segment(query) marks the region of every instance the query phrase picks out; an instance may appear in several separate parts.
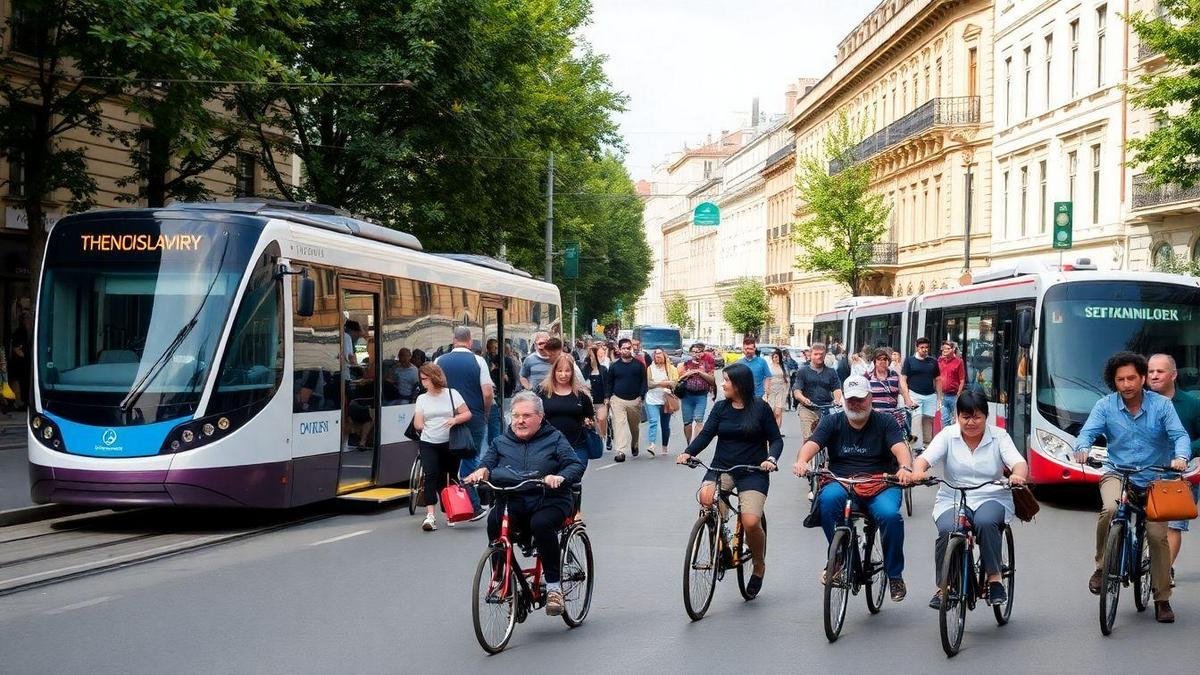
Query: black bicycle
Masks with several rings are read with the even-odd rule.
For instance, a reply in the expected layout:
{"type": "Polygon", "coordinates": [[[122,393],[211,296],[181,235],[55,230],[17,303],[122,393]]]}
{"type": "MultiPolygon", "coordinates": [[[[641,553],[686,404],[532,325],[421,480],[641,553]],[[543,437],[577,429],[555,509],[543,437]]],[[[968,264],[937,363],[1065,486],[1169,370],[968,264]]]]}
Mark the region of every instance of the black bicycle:
{"type": "MultiPolygon", "coordinates": [[[[737,494],[736,484],[729,490],[725,489],[718,474],[716,495],[711,506],[701,505],[700,513],[692,528],[685,554],[683,577],[683,594],[685,610],[693,622],[702,619],[710,606],[717,581],[722,579],[726,571],[735,568],[740,592],[746,601],[753,599],[747,592],[746,565],[753,562],[753,556],[745,540],[738,509],[729,499],[737,494]],[[734,522],[732,533],[729,527],[730,514],[734,522]]],[[[726,468],[715,469],[694,458],[684,464],[690,468],[700,467],[723,474],[739,471],[764,471],[759,465],[737,465],[726,468]]],[[[765,513],[760,519],[765,538],[767,525],[765,513]]]]}
{"type": "Polygon", "coordinates": [[[894,477],[883,474],[845,478],[823,469],[810,474],[810,484],[823,477],[842,484],[846,489],[848,495],[840,520],[836,526],[828,550],[827,562],[822,578],[824,586],[823,602],[825,635],[831,643],[837,640],[843,627],[850,594],[857,595],[865,586],[867,606],[870,614],[877,614],[882,608],[888,580],[883,560],[881,538],[876,524],[869,514],[854,508],[855,485],[886,483],[895,483],[894,477]]]}
{"type": "Polygon", "coordinates": [[[1121,493],[1105,542],[1101,559],[1102,581],[1099,606],[1099,619],[1102,635],[1109,636],[1114,626],[1121,587],[1133,585],[1135,610],[1142,612],[1150,606],[1152,589],[1151,578],[1151,561],[1145,531],[1145,505],[1146,491],[1130,488],[1130,477],[1142,471],[1157,471],[1176,475],[1180,473],[1167,466],[1152,465],[1139,467],[1135,466],[1109,465],[1105,467],[1097,458],[1089,458],[1087,464],[1095,468],[1105,468],[1121,478],[1121,493]]]}
{"type": "MultiPolygon", "coordinates": [[[[966,611],[974,609],[979,599],[988,592],[987,574],[975,557],[976,535],[967,513],[967,492],[989,486],[1000,486],[1013,489],[1007,480],[996,480],[970,486],[953,485],[939,478],[928,478],[918,483],[925,485],[943,484],[959,492],[955,529],[950,534],[939,568],[939,591],[940,601],[939,614],[940,636],[943,649],[949,658],[959,653],[965,627],[966,611]]],[[[1001,547],[1001,581],[1007,593],[1006,603],[992,606],[997,623],[1002,626],[1010,621],[1015,592],[1015,547],[1011,527],[1005,525],[1003,529],[1004,542],[1001,547]]]]}
{"type": "MultiPolygon", "coordinates": [[[[827,417],[842,411],[843,407],[836,404],[814,404],[806,407],[811,410],[818,413],[817,419],[813,421],[808,432],[808,436],[812,436],[821,421],[827,417]]],[[[809,462],[809,471],[813,472],[822,469],[826,466],[828,459],[828,453],[827,448],[821,447],[809,462]]]]}

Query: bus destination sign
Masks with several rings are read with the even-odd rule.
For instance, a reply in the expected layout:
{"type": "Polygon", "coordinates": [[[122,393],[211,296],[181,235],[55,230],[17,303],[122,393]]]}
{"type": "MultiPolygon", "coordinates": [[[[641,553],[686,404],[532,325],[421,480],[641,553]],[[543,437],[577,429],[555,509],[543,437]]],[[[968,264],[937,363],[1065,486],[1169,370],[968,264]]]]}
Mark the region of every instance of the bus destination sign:
{"type": "Polygon", "coordinates": [[[92,234],[80,233],[81,250],[85,252],[145,252],[168,251],[198,251],[204,235],[181,234],[92,234]]]}
{"type": "Polygon", "coordinates": [[[1148,320],[1153,321],[1190,321],[1192,317],[1190,311],[1178,308],[1158,307],[1102,306],[1086,306],[1084,310],[1084,317],[1091,319],[1148,320]]]}

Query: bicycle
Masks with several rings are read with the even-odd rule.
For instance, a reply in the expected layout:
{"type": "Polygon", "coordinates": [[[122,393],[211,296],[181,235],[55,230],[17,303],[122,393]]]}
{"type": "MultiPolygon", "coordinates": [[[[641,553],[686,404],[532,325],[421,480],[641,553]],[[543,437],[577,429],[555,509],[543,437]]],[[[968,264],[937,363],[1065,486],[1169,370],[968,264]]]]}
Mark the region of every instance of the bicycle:
{"type": "MultiPolygon", "coordinates": [[[[683,594],[685,610],[693,622],[702,619],[707,611],[714,595],[716,582],[722,579],[726,571],[736,569],[739,591],[746,602],[754,598],[747,593],[745,566],[754,558],[745,542],[738,508],[730,502],[730,496],[737,496],[737,489],[725,490],[718,474],[716,496],[711,506],[701,505],[700,513],[692,528],[685,554],[683,580],[683,594]],[[733,533],[729,531],[728,520],[732,513],[734,522],[733,533]]],[[[684,465],[690,468],[701,467],[709,471],[717,471],[722,474],[737,471],[764,471],[759,465],[738,465],[716,470],[693,457],[684,465]]],[[[765,539],[767,524],[765,513],[760,520],[765,539]]]]}
{"type": "MultiPolygon", "coordinates": [[[[529,542],[513,541],[507,502],[509,495],[523,490],[530,485],[545,486],[541,479],[528,479],[509,487],[499,487],[485,480],[479,483],[493,489],[496,499],[496,508],[503,508],[499,536],[490,543],[478,563],[472,587],[472,615],[476,637],[482,648],[490,654],[500,653],[512,638],[515,623],[522,623],[531,612],[545,607],[547,594],[542,579],[542,562],[529,542]],[[526,558],[532,556],[536,559],[532,568],[522,568],[515,563],[514,542],[526,558]]],[[[560,535],[560,548],[562,557],[560,586],[564,601],[563,621],[572,629],[581,625],[589,613],[594,583],[593,554],[584,523],[571,516],[564,522],[560,535]]]]}
{"type": "Polygon", "coordinates": [[[423,502],[424,478],[423,468],[419,457],[415,457],[410,469],[410,473],[408,485],[410,490],[408,502],[408,509],[409,515],[414,515],[418,506],[424,506],[423,502]]]}
{"type": "MultiPolygon", "coordinates": [[[[814,404],[806,407],[811,410],[818,413],[817,419],[811,424],[808,434],[809,438],[819,425],[820,422],[830,415],[843,411],[843,407],[835,404],[814,404]]],[[[810,461],[809,470],[814,472],[822,468],[826,465],[828,458],[828,450],[822,446],[810,461]]]]}
{"type": "Polygon", "coordinates": [[[882,474],[865,477],[840,477],[827,470],[821,469],[809,474],[810,485],[814,487],[818,477],[826,477],[843,485],[848,494],[841,519],[835,527],[828,549],[827,562],[823,576],[824,586],[823,601],[824,613],[823,620],[826,637],[831,644],[837,640],[843,627],[850,594],[857,595],[865,586],[868,611],[873,615],[881,611],[888,580],[883,561],[881,538],[876,525],[868,513],[853,509],[854,485],[881,482],[894,483],[894,477],[882,474]],[[864,533],[859,533],[860,523],[864,533]]]}
{"type": "Polygon", "coordinates": [[[1182,473],[1165,466],[1155,465],[1138,467],[1134,466],[1110,465],[1106,467],[1097,458],[1089,457],[1087,464],[1094,468],[1105,468],[1117,474],[1121,480],[1121,495],[1112,519],[1101,557],[1102,581],[1099,606],[1100,631],[1107,637],[1114,627],[1121,586],[1133,585],[1135,610],[1143,613],[1151,604],[1151,560],[1145,532],[1146,517],[1144,504],[1145,492],[1135,491],[1134,499],[1130,498],[1129,484],[1131,476],[1142,471],[1157,471],[1174,474],[1182,473]]]}
{"type": "MultiPolygon", "coordinates": [[[[912,457],[911,413],[919,408],[917,405],[894,408],[877,408],[878,411],[894,416],[900,425],[903,437],[912,457]],[[903,413],[904,420],[902,423],[896,413],[903,413]]],[[[907,517],[913,516],[912,499],[912,485],[903,486],[903,501],[907,517]]]]}
{"type": "MultiPolygon", "coordinates": [[[[948,657],[954,657],[959,652],[965,627],[966,611],[974,609],[978,600],[988,592],[987,573],[975,557],[976,538],[974,529],[967,515],[967,492],[989,486],[998,485],[1011,490],[1013,486],[1006,480],[994,480],[971,486],[953,485],[940,478],[929,478],[918,483],[922,485],[942,484],[959,492],[955,529],[950,533],[940,567],[940,584],[939,629],[942,646],[948,657]]],[[[1007,601],[1001,605],[992,605],[998,626],[1006,625],[1010,621],[1015,591],[1015,547],[1011,527],[1006,524],[1003,528],[1004,542],[1001,547],[1001,581],[1007,593],[1007,601]]]]}

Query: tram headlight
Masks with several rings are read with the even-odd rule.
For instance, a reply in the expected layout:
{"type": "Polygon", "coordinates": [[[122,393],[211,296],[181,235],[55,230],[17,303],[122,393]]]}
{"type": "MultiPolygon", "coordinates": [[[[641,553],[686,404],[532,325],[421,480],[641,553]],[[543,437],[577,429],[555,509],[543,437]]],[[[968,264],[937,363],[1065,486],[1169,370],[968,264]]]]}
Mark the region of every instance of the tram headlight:
{"type": "Polygon", "coordinates": [[[217,427],[222,431],[227,431],[230,426],[230,420],[226,417],[220,417],[217,423],[217,427]]]}
{"type": "Polygon", "coordinates": [[[32,425],[34,429],[40,429],[42,426],[42,418],[39,416],[34,416],[32,420],[32,425]]]}
{"type": "Polygon", "coordinates": [[[185,429],[181,434],[181,438],[184,443],[188,444],[192,443],[195,437],[194,432],[190,429],[185,429]]]}
{"type": "Polygon", "coordinates": [[[31,415],[28,421],[29,427],[32,437],[42,445],[53,450],[63,451],[63,446],[62,435],[58,427],[54,421],[46,416],[35,413],[31,415]]]}

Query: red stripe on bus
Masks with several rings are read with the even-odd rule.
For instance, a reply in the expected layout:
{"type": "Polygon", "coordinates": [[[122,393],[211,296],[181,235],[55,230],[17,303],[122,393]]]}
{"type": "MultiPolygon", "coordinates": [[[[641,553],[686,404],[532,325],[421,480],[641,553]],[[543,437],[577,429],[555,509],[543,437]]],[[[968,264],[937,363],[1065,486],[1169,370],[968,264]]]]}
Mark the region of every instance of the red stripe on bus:
{"type": "Polygon", "coordinates": [[[925,295],[925,299],[932,299],[965,293],[980,292],[986,292],[995,289],[1028,284],[1035,284],[1036,280],[1022,280],[1020,281],[1009,282],[992,286],[976,288],[966,288],[940,292],[936,294],[925,295]]]}

